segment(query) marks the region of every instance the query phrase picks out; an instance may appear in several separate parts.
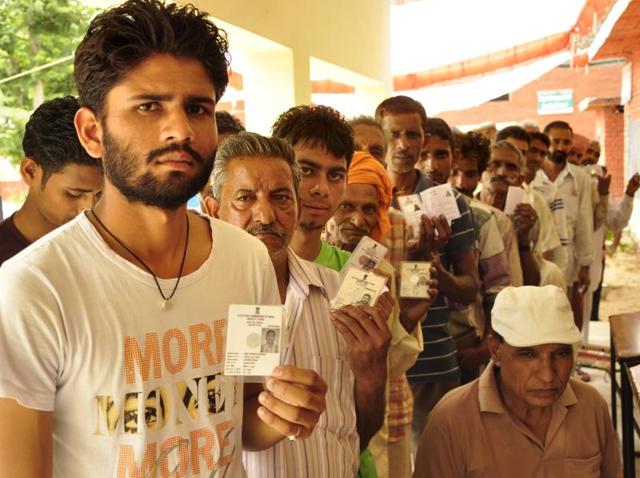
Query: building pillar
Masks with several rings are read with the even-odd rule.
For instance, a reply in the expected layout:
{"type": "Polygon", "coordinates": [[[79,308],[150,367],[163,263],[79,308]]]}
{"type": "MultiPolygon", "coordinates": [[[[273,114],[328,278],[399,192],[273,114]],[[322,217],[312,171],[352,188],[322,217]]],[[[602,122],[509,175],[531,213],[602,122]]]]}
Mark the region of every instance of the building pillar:
{"type": "Polygon", "coordinates": [[[617,200],[621,198],[624,191],[625,177],[624,145],[625,137],[624,133],[625,127],[625,115],[618,106],[607,106],[598,110],[596,120],[596,135],[601,146],[603,160],[608,171],[612,176],[610,191],[611,196],[617,200]]]}
{"type": "Polygon", "coordinates": [[[279,115],[291,107],[300,104],[307,104],[311,102],[311,85],[308,55],[286,49],[280,49],[255,53],[247,56],[246,68],[243,69],[243,90],[246,125],[247,130],[269,136],[271,127],[279,115]]]}

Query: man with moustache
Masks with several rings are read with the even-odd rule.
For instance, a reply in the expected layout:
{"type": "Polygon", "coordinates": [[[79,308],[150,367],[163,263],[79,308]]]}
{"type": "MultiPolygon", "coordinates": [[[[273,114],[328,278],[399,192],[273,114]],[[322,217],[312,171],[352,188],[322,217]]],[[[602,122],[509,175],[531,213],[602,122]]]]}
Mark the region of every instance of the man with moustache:
{"type": "Polygon", "coordinates": [[[549,138],[551,144],[548,155],[543,162],[537,174],[541,181],[548,180],[556,186],[563,199],[566,214],[567,236],[567,265],[565,277],[577,327],[582,329],[583,301],[583,294],[589,289],[590,277],[589,268],[593,255],[593,214],[591,192],[591,186],[589,178],[580,168],[568,162],[568,154],[572,147],[573,141],[573,131],[567,122],[555,121],[547,124],[543,131],[549,138]]]}
{"type": "Polygon", "coordinates": [[[462,478],[479,476],[497,478],[553,476],[558,477],[583,477],[622,478],[622,470],[619,447],[606,402],[595,388],[571,378],[576,350],[580,342],[580,333],[573,321],[570,306],[564,291],[554,286],[536,287],[505,288],[498,296],[493,310],[494,330],[490,337],[491,361],[478,380],[450,392],[433,410],[417,455],[414,478],[462,478]]]}
{"type": "MultiPolygon", "coordinates": [[[[483,174],[486,170],[491,157],[490,144],[488,140],[475,131],[471,131],[459,137],[457,145],[460,150],[460,156],[453,165],[453,171],[449,182],[467,197],[473,197],[483,174]]],[[[523,282],[522,271],[517,241],[513,224],[509,218],[500,210],[479,201],[492,211],[496,220],[508,259],[508,268],[513,286],[520,286],[523,282]]]]}
{"type": "MultiPolygon", "coordinates": [[[[542,198],[529,188],[524,187],[525,195],[524,201],[516,205],[512,218],[516,234],[525,285],[555,285],[564,289],[565,285],[562,272],[557,265],[544,258],[546,254],[560,247],[560,240],[554,227],[551,215],[542,198]],[[531,204],[536,204],[535,209],[531,204]]],[[[487,169],[483,175],[483,187],[478,196],[483,202],[504,211],[509,186],[521,187],[524,168],[524,160],[519,150],[509,142],[503,140],[495,143],[491,150],[491,160],[487,169]]]]}
{"type": "Polygon", "coordinates": [[[245,453],[243,457],[249,476],[262,477],[276,476],[281,477],[316,476],[339,477],[354,476],[358,469],[359,441],[356,423],[370,418],[359,400],[367,375],[386,375],[386,352],[391,336],[385,321],[393,305],[388,292],[379,298],[375,306],[351,306],[329,313],[329,302],[337,293],[340,283],[340,274],[330,269],[302,259],[289,247],[300,216],[301,167],[296,160],[294,150],[282,139],[263,137],[253,133],[242,133],[225,142],[218,151],[212,177],[214,200],[209,212],[259,238],[267,247],[276,272],[281,301],[285,310],[282,356],[286,364],[316,369],[332,386],[327,395],[327,408],[311,438],[303,442],[282,441],[269,450],[245,453]],[[341,362],[349,363],[348,367],[340,366],[341,362]],[[369,344],[382,344],[371,349],[369,344]]]}
{"type": "MultiPolygon", "coordinates": [[[[522,186],[530,197],[532,207],[536,210],[540,222],[539,249],[543,251],[544,260],[554,263],[561,270],[565,270],[567,263],[567,253],[565,245],[567,235],[566,230],[566,220],[563,202],[554,184],[547,183],[543,189],[540,184],[537,188],[531,186],[527,181],[523,179],[522,186]],[[554,222],[549,221],[552,217],[554,222]],[[537,190],[542,188],[543,192],[537,190]]],[[[524,176],[530,176],[528,155],[530,154],[532,140],[530,135],[521,126],[509,126],[499,131],[497,135],[497,141],[505,140],[515,146],[520,152],[525,161],[524,176]]],[[[561,282],[554,285],[561,286],[561,282]]],[[[537,170],[541,166],[537,165],[537,170]]]]}
{"type": "MultiPolygon", "coordinates": [[[[389,323],[394,332],[388,360],[389,378],[387,408],[383,427],[371,440],[370,447],[379,477],[409,476],[411,468],[411,410],[410,389],[406,376],[407,369],[412,366],[424,346],[419,321],[423,319],[437,294],[435,278],[430,281],[430,299],[404,299],[399,297],[398,281],[394,267],[400,269],[400,263],[393,264],[384,258],[377,268],[390,276],[389,287],[395,306],[389,323]]],[[[391,198],[391,184],[384,168],[376,159],[364,152],[356,152],[349,167],[346,191],[342,201],[332,219],[335,231],[331,243],[345,250],[353,251],[364,236],[368,236],[381,243],[385,243],[390,230],[388,211],[391,198]]],[[[435,267],[430,271],[435,276],[435,267]]]]}
{"type": "MultiPolygon", "coordinates": [[[[371,116],[358,116],[349,121],[353,129],[355,150],[368,153],[378,161],[386,168],[386,156],[388,147],[384,132],[380,124],[371,116]]],[[[387,258],[392,265],[400,272],[400,262],[406,260],[409,245],[415,241],[413,227],[407,223],[402,213],[396,209],[389,206],[387,213],[389,224],[389,232],[385,245],[388,249],[387,258]]]]}
{"type": "Polygon", "coordinates": [[[102,161],[106,177],[103,196],[91,213],[82,214],[34,247],[2,264],[0,275],[0,475],[25,477],[122,476],[153,474],[159,467],[165,475],[169,465],[182,476],[245,476],[241,461],[241,448],[266,449],[286,437],[308,439],[324,409],[325,382],[316,372],[290,366],[278,367],[267,381],[268,391],[227,376],[220,387],[226,400],[224,412],[208,413],[203,380],[222,373],[222,337],[230,304],[279,304],[276,279],[266,250],[258,240],[219,220],[209,220],[187,211],[186,201],[203,187],[211,170],[217,142],[214,110],[228,83],[227,41],[225,35],[196,7],[166,4],[153,0],[132,0],[96,15],[75,53],[74,77],[82,106],[75,115],[76,132],[87,153],[102,161]],[[163,428],[149,434],[142,410],[152,392],[164,389],[171,394],[163,428]],[[111,414],[119,414],[113,433],[108,427],[111,414]]]}
{"type": "MultiPolygon", "coordinates": [[[[430,239],[423,242],[428,246],[419,250],[410,251],[411,260],[434,260],[436,266],[440,292],[436,301],[421,324],[424,341],[424,350],[407,374],[414,393],[413,443],[417,443],[429,411],[445,393],[459,384],[459,368],[457,362],[455,343],[447,327],[450,317],[446,298],[466,306],[475,300],[479,285],[472,220],[470,211],[458,192],[454,193],[461,216],[449,225],[443,215],[429,219],[425,214],[421,225],[423,237],[435,236],[433,231],[437,231],[437,242],[430,239]]],[[[425,132],[427,119],[426,112],[420,103],[406,96],[397,96],[386,99],[377,106],[375,116],[382,126],[388,143],[387,159],[387,171],[392,183],[394,196],[416,194],[437,185],[415,168],[421,153],[429,140],[425,132]]],[[[397,199],[392,204],[397,208],[397,199]]]]}

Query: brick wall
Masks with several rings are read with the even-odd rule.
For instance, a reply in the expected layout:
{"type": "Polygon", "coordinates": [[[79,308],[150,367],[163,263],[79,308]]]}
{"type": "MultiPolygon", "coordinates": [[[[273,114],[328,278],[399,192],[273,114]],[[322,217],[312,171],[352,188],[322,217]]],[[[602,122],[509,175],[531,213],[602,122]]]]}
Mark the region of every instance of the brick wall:
{"type": "MultiPolygon", "coordinates": [[[[620,96],[621,64],[592,66],[584,70],[577,70],[562,67],[556,68],[538,79],[513,92],[510,96],[510,100],[503,102],[491,102],[466,110],[442,113],[438,115],[453,125],[459,124],[464,125],[481,123],[486,121],[503,122],[522,121],[526,119],[532,119],[539,123],[542,127],[549,122],[555,120],[561,120],[569,122],[577,132],[591,138],[595,137],[596,112],[578,112],[578,102],[587,97],[613,97],[620,96]],[[574,113],[563,115],[547,115],[541,116],[537,114],[537,91],[544,90],[568,89],[574,89],[574,113]]],[[[636,77],[640,80],[640,71],[636,77]]]]}
{"type": "Polygon", "coordinates": [[[600,109],[596,113],[596,132],[595,137],[601,144],[603,158],[609,172],[612,176],[611,190],[611,195],[617,199],[621,198],[624,190],[625,124],[625,113],[612,106],[600,109]]]}

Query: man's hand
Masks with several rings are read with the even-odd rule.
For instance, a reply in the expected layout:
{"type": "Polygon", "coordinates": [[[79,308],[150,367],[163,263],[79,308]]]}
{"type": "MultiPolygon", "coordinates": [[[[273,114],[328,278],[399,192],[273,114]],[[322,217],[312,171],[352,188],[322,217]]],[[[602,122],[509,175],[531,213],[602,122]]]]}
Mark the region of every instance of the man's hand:
{"type": "Polygon", "coordinates": [[[411,260],[423,260],[430,257],[434,253],[441,253],[446,245],[452,233],[449,223],[444,215],[436,216],[430,218],[426,215],[422,215],[420,227],[419,238],[408,241],[408,258],[411,260]]]}
{"type": "Polygon", "coordinates": [[[411,334],[419,322],[425,318],[431,305],[435,302],[438,292],[437,268],[432,265],[430,271],[429,290],[428,288],[429,299],[403,298],[399,298],[400,312],[400,321],[407,332],[411,334]]]}
{"type": "Polygon", "coordinates": [[[388,372],[387,367],[387,355],[391,340],[391,334],[387,324],[387,320],[393,308],[393,299],[388,291],[379,297],[374,307],[364,306],[347,306],[340,309],[331,311],[332,322],[347,343],[349,364],[355,379],[355,387],[354,394],[357,422],[357,428],[360,439],[361,452],[366,448],[371,438],[380,428],[384,422],[385,402],[385,390],[388,372]]]}
{"type": "Polygon", "coordinates": [[[266,386],[267,390],[260,393],[258,400],[261,406],[257,410],[258,417],[268,425],[284,436],[299,438],[308,438],[311,434],[321,415],[326,409],[325,396],[327,392],[327,385],[323,378],[314,371],[290,366],[280,366],[275,369],[272,376],[267,379],[266,386]]]}
{"type": "Polygon", "coordinates": [[[578,288],[578,292],[581,294],[585,294],[589,288],[590,282],[590,275],[589,266],[581,266],[578,271],[578,276],[577,280],[578,288]]]}
{"type": "Polygon", "coordinates": [[[530,241],[530,237],[529,235],[530,231],[535,224],[538,218],[535,209],[529,204],[525,203],[521,203],[516,206],[514,213],[514,219],[516,232],[519,245],[529,245],[530,241]]]}
{"type": "Polygon", "coordinates": [[[640,187],[640,173],[635,173],[630,179],[627,185],[625,193],[628,196],[633,197],[640,187]]]}
{"type": "Polygon", "coordinates": [[[601,176],[597,176],[597,188],[599,196],[605,196],[609,194],[610,183],[612,178],[610,174],[605,174],[601,176]]]}
{"type": "Polygon", "coordinates": [[[378,299],[374,307],[349,305],[337,310],[330,311],[334,325],[345,340],[347,344],[350,365],[356,379],[367,380],[384,378],[383,382],[386,381],[386,373],[387,355],[391,340],[391,333],[387,324],[387,320],[393,308],[393,300],[389,292],[385,292],[378,299]]]}

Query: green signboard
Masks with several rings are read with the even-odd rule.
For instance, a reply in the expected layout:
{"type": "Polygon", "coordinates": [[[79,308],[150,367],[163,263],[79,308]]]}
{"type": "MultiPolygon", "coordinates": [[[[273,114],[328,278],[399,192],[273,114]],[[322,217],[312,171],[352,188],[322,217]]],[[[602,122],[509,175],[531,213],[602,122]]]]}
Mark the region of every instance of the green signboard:
{"type": "Polygon", "coordinates": [[[562,89],[560,90],[545,90],[537,92],[537,109],[539,115],[566,114],[572,114],[574,110],[573,89],[562,89]]]}

